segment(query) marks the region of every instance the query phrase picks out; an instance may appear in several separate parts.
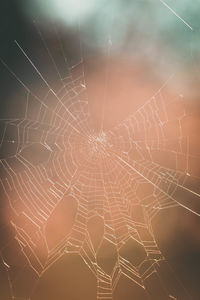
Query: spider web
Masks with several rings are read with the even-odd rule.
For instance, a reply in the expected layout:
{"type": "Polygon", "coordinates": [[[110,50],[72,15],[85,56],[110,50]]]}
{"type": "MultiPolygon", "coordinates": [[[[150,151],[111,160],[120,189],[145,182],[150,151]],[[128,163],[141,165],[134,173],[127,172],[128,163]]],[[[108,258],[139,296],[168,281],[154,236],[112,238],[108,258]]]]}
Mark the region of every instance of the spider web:
{"type": "Polygon", "coordinates": [[[183,95],[169,96],[166,85],[174,78],[170,77],[156,93],[127,118],[109,130],[94,131],[90,113],[84,70],[84,59],[80,43],[80,60],[71,66],[60,40],[58,44],[66,71],[66,77],[62,75],[49,47],[39,28],[36,29],[50,58],[60,85],[56,90],[50,85],[19,42],[15,41],[18,50],[37,74],[47,90],[44,97],[40,97],[30,89],[6,62],[2,63],[23,88],[26,94],[26,106],[23,118],[0,119],[3,126],[1,138],[2,151],[0,164],[1,170],[1,186],[2,192],[9,206],[9,218],[14,232],[5,241],[1,250],[2,261],[9,288],[10,299],[40,299],[35,289],[43,276],[65,256],[72,257],[73,262],[80,261],[91,275],[95,287],[96,299],[116,299],[116,293],[123,282],[128,282],[129,291],[140,299],[191,299],[169,267],[156,241],[152,222],[161,211],[181,206],[190,213],[200,216],[196,206],[200,197],[196,184],[199,179],[195,166],[198,162],[198,155],[191,146],[191,142],[188,124],[190,118],[185,111],[183,95]],[[16,281],[25,273],[33,283],[23,294],[16,289],[16,281]],[[39,150],[42,157],[40,162],[34,153],[39,150]],[[15,259],[11,259],[10,250],[15,248],[15,259]],[[11,147],[11,155],[5,155],[7,147],[11,147]],[[16,268],[16,260],[20,260],[20,267],[16,268]]]}

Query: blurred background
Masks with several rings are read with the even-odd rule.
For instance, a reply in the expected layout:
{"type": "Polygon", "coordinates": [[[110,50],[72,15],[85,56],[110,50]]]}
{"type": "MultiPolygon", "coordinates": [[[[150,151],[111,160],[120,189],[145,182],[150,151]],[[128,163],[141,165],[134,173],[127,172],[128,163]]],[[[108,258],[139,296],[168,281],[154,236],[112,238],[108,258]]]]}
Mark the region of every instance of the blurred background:
{"type": "MultiPolygon", "coordinates": [[[[41,0],[14,1],[10,0],[2,2],[0,14],[0,58],[4,61],[0,65],[0,87],[1,91],[0,110],[0,119],[23,118],[26,112],[27,92],[8,68],[37,96],[43,99],[48,92],[48,88],[25,58],[15,41],[22,47],[56,93],[61,89],[60,80],[48,51],[53,55],[62,77],[67,76],[60,45],[66,54],[69,68],[83,61],[91,118],[94,130],[98,133],[103,118],[104,130],[108,130],[133,113],[140,107],[167,81],[168,93],[169,97],[182,96],[187,112],[191,118],[188,126],[192,141],[196,141],[196,152],[199,156],[200,102],[199,86],[200,82],[200,1],[180,0],[175,1],[169,0],[165,2],[152,0],[92,0],[41,0]]],[[[182,299],[198,300],[200,296],[199,282],[200,274],[200,220],[198,216],[180,207],[165,209],[155,217],[152,224],[156,240],[164,256],[189,295],[182,299]]],[[[36,286],[36,292],[32,298],[28,298],[28,292],[32,292],[35,280],[34,276],[23,275],[17,276],[17,269],[21,267],[14,261],[13,275],[15,279],[15,296],[11,295],[7,275],[2,262],[1,267],[0,284],[1,288],[0,295],[1,300],[14,299],[32,299],[37,300],[54,299],[59,295],[57,299],[83,299],[81,295],[77,293],[76,298],[67,298],[70,292],[65,289],[65,276],[70,281],[70,276],[62,265],[66,263],[69,268],[73,269],[73,281],[80,272],[79,282],[86,276],[91,276],[79,270],[80,262],[71,260],[67,262],[58,262],[54,269],[46,275],[42,297],[36,286]],[[58,274],[62,274],[62,279],[57,282],[58,274]],[[57,294],[56,290],[59,286],[61,292],[57,294]],[[26,277],[26,285],[21,286],[26,277]]],[[[0,221],[0,248],[3,253],[7,244],[14,240],[15,231],[11,225],[12,214],[4,191],[1,186],[0,221]]],[[[15,145],[6,142],[0,150],[1,159],[7,158],[15,152],[15,145]]],[[[195,190],[199,190],[200,167],[198,158],[193,168],[196,177],[195,190]]],[[[125,282],[120,288],[114,299],[120,300],[124,297],[123,290],[128,290],[125,282]]],[[[11,262],[15,254],[17,247],[14,242],[10,256],[11,262]]],[[[1,141],[5,140],[3,136],[4,122],[1,122],[0,133],[1,141]]],[[[10,139],[15,138],[15,134],[10,127],[10,139]]],[[[125,295],[127,300],[132,298],[133,294],[125,295]]],[[[43,156],[40,151],[38,160],[42,160],[43,156]]],[[[199,203],[197,202],[195,211],[199,211],[199,203]]],[[[94,299],[89,294],[87,299],[94,299]]],[[[1,175],[4,176],[2,168],[1,175]]],[[[186,201],[191,202],[188,197],[186,201]]]]}

